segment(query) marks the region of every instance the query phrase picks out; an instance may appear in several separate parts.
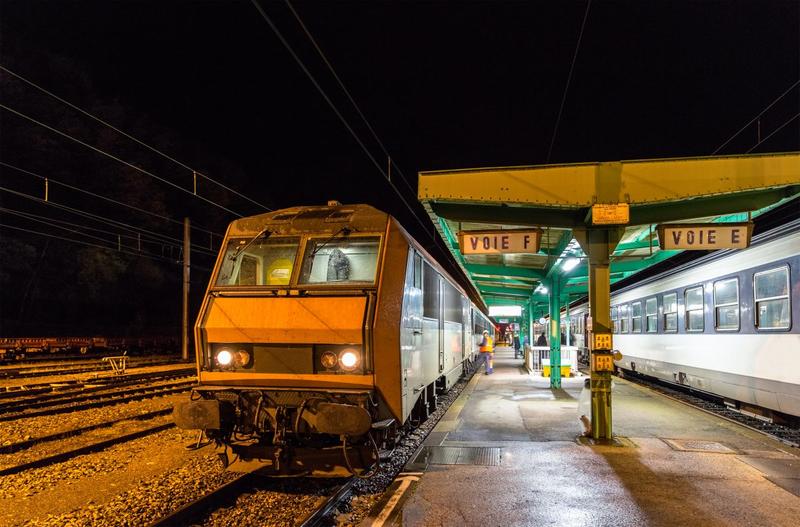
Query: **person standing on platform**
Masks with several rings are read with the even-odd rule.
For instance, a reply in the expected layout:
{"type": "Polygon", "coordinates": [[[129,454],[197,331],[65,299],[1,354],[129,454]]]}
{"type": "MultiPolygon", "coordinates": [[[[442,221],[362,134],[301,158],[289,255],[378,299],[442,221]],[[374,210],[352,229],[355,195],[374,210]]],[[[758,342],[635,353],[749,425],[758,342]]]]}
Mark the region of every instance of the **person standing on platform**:
{"type": "Polygon", "coordinates": [[[486,369],[485,374],[488,375],[493,373],[493,354],[494,356],[493,339],[489,334],[488,330],[484,330],[482,340],[478,347],[481,354],[482,360],[486,365],[486,369]]]}
{"type": "Polygon", "coordinates": [[[521,343],[520,338],[518,333],[513,334],[513,343],[515,355],[514,354],[516,360],[520,354],[521,356],[521,343]]]}
{"type": "Polygon", "coordinates": [[[547,341],[546,336],[544,331],[543,331],[536,341],[536,346],[547,346],[547,341]]]}

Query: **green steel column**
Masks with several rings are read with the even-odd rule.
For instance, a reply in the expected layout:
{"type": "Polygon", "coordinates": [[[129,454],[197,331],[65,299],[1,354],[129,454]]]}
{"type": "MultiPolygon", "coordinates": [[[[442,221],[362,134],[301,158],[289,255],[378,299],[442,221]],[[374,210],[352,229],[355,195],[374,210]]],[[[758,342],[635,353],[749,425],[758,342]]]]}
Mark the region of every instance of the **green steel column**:
{"type": "Polygon", "coordinates": [[[560,289],[559,278],[557,275],[552,281],[550,285],[550,300],[549,304],[550,312],[549,316],[550,320],[550,387],[554,389],[561,389],[561,358],[560,327],[560,307],[559,303],[560,297],[560,289]]]}
{"type": "Polygon", "coordinates": [[[567,297],[565,307],[565,317],[566,321],[565,332],[565,345],[568,346],[570,345],[571,328],[569,306],[570,308],[570,299],[568,294],[567,297]]]}
{"type": "Polygon", "coordinates": [[[533,346],[535,341],[534,328],[534,304],[529,298],[528,305],[528,345],[533,346]]]}

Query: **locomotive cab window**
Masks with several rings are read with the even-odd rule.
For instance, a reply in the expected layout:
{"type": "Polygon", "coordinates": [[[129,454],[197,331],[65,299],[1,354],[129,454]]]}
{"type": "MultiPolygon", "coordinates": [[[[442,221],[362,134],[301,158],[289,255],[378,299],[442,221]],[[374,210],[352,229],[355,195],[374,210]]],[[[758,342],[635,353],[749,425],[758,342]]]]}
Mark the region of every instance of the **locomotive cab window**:
{"type": "Polygon", "coordinates": [[[789,266],[782,267],[754,274],[754,287],[756,327],[760,330],[788,329],[790,325],[789,278],[789,266]]]}
{"type": "Polygon", "coordinates": [[[353,283],[374,283],[376,275],[380,237],[376,236],[354,236],[345,238],[316,238],[308,241],[298,283],[303,284],[330,284],[335,285],[353,283]]]}
{"type": "Polygon", "coordinates": [[[216,282],[216,286],[272,286],[289,285],[299,243],[299,237],[270,237],[253,240],[245,238],[230,240],[224,256],[216,282]]]}
{"type": "Polygon", "coordinates": [[[631,304],[632,317],[631,322],[632,322],[631,326],[632,332],[637,333],[642,333],[642,302],[635,302],[631,304]]]}
{"type": "Polygon", "coordinates": [[[719,331],[734,331],[739,329],[739,283],[737,278],[731,278],[733,279],[721,280],[714,283],[715,328],[719,331]]]}
{"type": "Polygon", "coordinates": [[[646,300],[645,304],[646,326],[646,332],[651,333],[657,332],[657,298],[651,298],[646,300]]]}
{"type": "Polygon", "coordinates": [[[664,294],[662,298],[663,306],[663,316],[664,332],[677,332],[677,293],[664,294]]]}
{"type": "Polygon", "coordinates": [[[687,332],[701,332],[704,328],[704,318],[703,314],[704,310],[703,299],[703,286],[692,288],[685,290],[685,324],[687,332]]]}

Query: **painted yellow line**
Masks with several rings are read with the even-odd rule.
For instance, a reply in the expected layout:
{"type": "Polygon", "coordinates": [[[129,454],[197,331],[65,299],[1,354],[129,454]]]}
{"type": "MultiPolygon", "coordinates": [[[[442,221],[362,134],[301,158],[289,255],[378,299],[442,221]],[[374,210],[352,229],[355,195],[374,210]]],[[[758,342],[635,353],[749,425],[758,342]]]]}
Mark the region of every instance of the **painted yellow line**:
{"type": "Polygon", "coordinates": [[[419,480],[419,476],[408,475],[396,478],[400,481],[399,486],[387,502],[387,504],[375,520],[371,524],[372,527],[382,527],[393,511],[404,494],[411,484],[419,480]]]}

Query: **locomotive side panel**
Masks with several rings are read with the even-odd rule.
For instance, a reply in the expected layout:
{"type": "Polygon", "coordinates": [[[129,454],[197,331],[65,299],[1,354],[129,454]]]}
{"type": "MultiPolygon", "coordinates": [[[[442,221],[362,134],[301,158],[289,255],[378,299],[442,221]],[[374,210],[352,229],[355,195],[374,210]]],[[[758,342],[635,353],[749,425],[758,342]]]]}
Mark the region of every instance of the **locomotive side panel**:
{"type": "Polygon", "coordinates": [[[373,343],[373,353],[375,384],[378,393],[389,409],[392,416],[399,422],[403,422],[405,414],[402,401],[401,357],[400,353],[401,341],[401,325],[403,314],[404,294],[406,283],[406,272],[408,261],[409,245],[404,235],[397,227],[394,220],[388,222],[383,261],[374,320],[373,343]]]}

